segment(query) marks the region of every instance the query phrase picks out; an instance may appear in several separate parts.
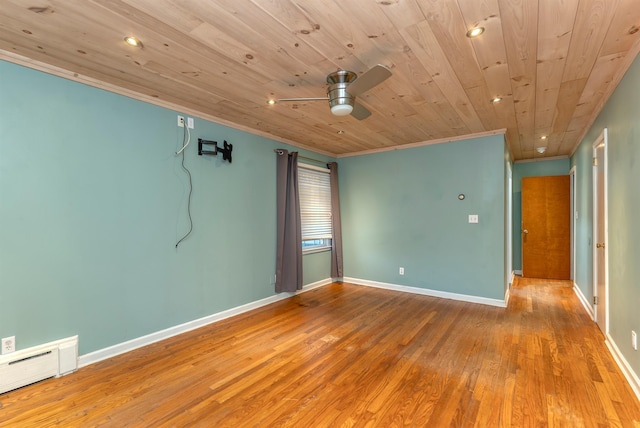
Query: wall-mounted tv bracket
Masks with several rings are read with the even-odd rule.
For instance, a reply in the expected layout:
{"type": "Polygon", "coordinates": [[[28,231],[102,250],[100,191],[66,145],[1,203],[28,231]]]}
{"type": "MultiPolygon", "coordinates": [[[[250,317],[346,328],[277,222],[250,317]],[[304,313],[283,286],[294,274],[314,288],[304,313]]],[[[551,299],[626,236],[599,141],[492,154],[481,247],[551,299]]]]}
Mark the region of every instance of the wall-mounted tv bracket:
{"type": "Polygon", "coordinates": [[[223,147],[218,147],[218,143],[215,141],[204,140],[199,138],[198,141],[198,155],[210,155],[217,156],[218,153],[222,153],[223,159],[228,161],[230,164],[232,161],[232,144],[228,144],[226,140],[223,143],[223,147]],[[213,145],[215,150],[203,150],[203,145],[213,145]]]}

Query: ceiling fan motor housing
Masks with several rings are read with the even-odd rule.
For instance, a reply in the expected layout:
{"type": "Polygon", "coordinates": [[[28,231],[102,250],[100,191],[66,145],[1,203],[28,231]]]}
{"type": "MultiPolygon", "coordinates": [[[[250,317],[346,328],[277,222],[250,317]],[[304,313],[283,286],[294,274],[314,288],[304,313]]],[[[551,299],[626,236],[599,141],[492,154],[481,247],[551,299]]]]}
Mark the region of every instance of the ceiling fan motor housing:
{"type": "Polygon", "coordinates": [[[357,77],[356,73],[345,70],[340,70],[327,76],[327,81],[330,85],[328,89],[327,94],[332,114],[339,116],[348,115],[352,112],[355,99],[355,97],[349,94],[346,89],[357,77]]]}

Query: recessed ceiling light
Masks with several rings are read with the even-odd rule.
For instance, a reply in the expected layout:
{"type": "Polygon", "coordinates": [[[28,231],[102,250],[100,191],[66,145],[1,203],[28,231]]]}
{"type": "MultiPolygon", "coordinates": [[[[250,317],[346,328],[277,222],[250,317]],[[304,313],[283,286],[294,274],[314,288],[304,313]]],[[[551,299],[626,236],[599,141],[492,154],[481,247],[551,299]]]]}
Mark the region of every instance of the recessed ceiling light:
{"type": "Polygon", "coordinates": [[[471,29],[466,33],[466,35],[467,37],[472,38],[476,37],[482,34],[485,30],[485,28],[483,27],[475,27],[471,29]]]}
{"type": "Polygon", "coordinates": [[[340,130],[336,132],[338,133],[337,134],[341,135],[345,133],[345,132],[344,130],[340,130]]]}
{"type": "Polygon", "coordinates": [[[140,40],[133,36],[128,36],[124,38],[124,41],[129,45],[135,47],[142,47],[142,43],[140,40]]]}
{"type": "Polygon", "coordinates": [[[546,137],[548,136],[544,135],[540,137],[541,140],[545,140],[548,138],[546,137]]]}
{"type": "Polygon", "coordinates": [[[546,152],[546,147],[537,147],[536,150],[538,153],[542,154],[546,152]]]}
{"type": "Polygon", "coordinates": [[[492,103],[497,103],[501,101],[503,99],[500,97],[496,97],[492,99],[491,102],[492,103]]]}
{"type": "Polygon", "coordinates": [[[266,102],[270,105],[272,105],[276,104],[276,101],[272,99],[271,99],[266,102]]]}

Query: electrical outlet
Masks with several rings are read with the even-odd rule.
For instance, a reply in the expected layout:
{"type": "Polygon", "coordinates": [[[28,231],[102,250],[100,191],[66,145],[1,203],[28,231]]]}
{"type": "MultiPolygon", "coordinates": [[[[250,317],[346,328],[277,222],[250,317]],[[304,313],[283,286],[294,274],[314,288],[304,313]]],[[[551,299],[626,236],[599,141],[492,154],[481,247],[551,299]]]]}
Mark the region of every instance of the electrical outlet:
{"type": "Polygon", "coordinates": [[[632,345],[633,349],[637,351],[637,336],[635,331],[632,331],[631,333],[632,341],[632,345]]]}
{"type": "Polygon", "coordinates": [[[182,127],[184,127],[184,117],[180,116],[177,116],[177,126],[182,127]]]}
{"type": "Polygon", "coordinates": [[[189,129],[194,129],[194,119],[190,117],[188,117],[187,120],[187,125],[189,129]]]}
{"type": "Polygon", "coordinates": [[[399,275],[404,275],[405,272],[404,267],[399,267],[399,275]]]}
{"type": "Polygon", "coordinates": [[[2,338],[1,343],[2,348],[1,351],[2,354],[6,354],[10,353],[15,352],[15,336],[11,336],[11,337],[2,338]]]}

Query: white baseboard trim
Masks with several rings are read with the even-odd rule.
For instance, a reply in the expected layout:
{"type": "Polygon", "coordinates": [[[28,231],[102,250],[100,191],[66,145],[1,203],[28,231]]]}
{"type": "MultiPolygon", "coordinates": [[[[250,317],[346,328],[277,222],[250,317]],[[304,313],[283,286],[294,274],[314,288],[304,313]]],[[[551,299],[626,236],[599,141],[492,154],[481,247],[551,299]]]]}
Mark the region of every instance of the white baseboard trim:
{"type": "Polygon", "coordinates": [[[515,275],[516,277],[515,271],[512,270],[510,275],[509,280],[506,291],[505,292],[505,300],[504,298],[505,303],[505,307],[509,305],[508,304],[510,296],[510,290],[515,280],[515,275]]]}
{"type": "Polygon", "coordinates": [[[617,364],[623,373],[628,382],[635,394],[637,399],[640,401],[640,380],[637,375],[631,367],[628,362],[620,351],[615,342],[608,333],[606,337],[605,343],[617,364]]]}
{"type": "Polygon", "coordinates": [[[514,270],[514,274],[517,275],[522,276],[522,270],[514,270]]]}
{"type": "Polygon", "coordinates": [[[575,293],[579,299],[585,309],[592,320],[595,320],[595,315],[592,307],[589,301],[584,295],[581,290],[578,286],[574,281],[574,285],[573,288],[575,293]]]}
{"type": "Polygon", "coordinates": [[[78,359],[78,367],[84,367],[151,344],[231,317],[274,303],[328,284],[332,283],[332,279],[328,278],[304,286],[302,290],[294,293],[282,293],[226,310],[175,326],[108,347],[87,354],[81,355],[78,359]]]}
{"type": "MultiPolygon", "coordinates": [[[[635,394],[638,400],[640,401],[640,380],[623,355],[620,351],[612,337],[608,333],[605,339],[605,343],[616,363],[622,372],[635,394]]],[[[595,322],[595,316],[593,308],[588,300],[584,295],[578,285],[574,281],[574,291],[591,319],[595,322]]]]}
{"type": "Polygon", "coordinates": [[[344,282],[346,282],[366,286],[391,290],[442,298],[486,305],[501,307],[506,307],[506,302],[502,300],[454,293],[415,287],[399,285],[348,277],[343,277],[344,282]]]}

